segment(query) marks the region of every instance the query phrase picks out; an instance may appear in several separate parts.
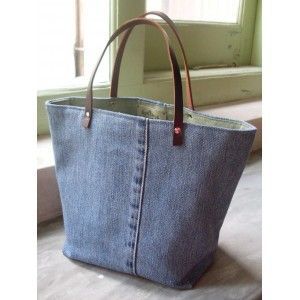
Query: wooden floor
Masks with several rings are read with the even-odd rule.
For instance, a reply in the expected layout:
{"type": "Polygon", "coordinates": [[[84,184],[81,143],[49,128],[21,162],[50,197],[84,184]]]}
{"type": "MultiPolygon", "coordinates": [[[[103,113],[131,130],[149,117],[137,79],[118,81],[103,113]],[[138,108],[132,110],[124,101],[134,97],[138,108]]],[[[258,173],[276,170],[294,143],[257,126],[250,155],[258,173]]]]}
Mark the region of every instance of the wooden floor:
{"type": "Polygon", "coordinates": [[[62,223],[60,219],[50,223],[39,225],[38,230],[38,299],[59,299],[86,300],[103,299],[107,300],[174,299],[195,299],[216,300],[235,299],[244,300],[261,299],[261,170],[261,156],[259,153],[251,156],[236,191],[221,231],[218,250],[216,256],[215,262],[200,280],[194,289],[186,291],[180,291],[162,286],[140,278],[122,274],[86,264],[71,261],[62,255],[61,250],[64,238],[62,223]]]}

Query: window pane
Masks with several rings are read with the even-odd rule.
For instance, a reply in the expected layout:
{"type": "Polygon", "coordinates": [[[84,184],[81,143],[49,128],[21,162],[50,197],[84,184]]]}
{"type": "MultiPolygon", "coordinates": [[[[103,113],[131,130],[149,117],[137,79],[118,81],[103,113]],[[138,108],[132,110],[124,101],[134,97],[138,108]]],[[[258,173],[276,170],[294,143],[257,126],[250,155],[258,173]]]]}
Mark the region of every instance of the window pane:
{"type": "Polygon", "coordinates": [[[195,21],[214,22],[237,23],[238,19],[240,0],[174,0],[147,0],[147,11],[156,10],[165,12],[168,16],[174,20],[186,20],[195,21]]]}
{"type": "MultiPolygon", "coordinates": [[[[92,69],[96,63],[97,58],[100,54],[109,36],[109,0],[87,0],[83,1],[83,8],[81,12],[81,19],[83,23],[83,39],[84,61],[84,76],[75,78],[75,64],[74,47],[76,40],[76,15],[75,0],[44,0],[38,2],[38,89],[44,89],[61,87],[83,82],[85,83],[90,75],[92,69]]],[[[101,82],[108,81],[109,77],[109,56],[106,55],[94,82],[101,82]]]]}

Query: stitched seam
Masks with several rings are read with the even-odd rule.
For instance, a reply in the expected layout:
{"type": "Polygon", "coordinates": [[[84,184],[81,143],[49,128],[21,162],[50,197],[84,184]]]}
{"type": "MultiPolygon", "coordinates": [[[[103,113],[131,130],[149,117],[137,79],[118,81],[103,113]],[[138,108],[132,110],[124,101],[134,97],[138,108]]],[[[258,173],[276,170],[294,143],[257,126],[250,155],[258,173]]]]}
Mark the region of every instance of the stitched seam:
{"type": "Polygon", "coordinates": [[[145,130],[144,151],[144,159],[143,168],[142,181],[140,193],[139,204],[138,216],[137,223],[135,240],[134,244],[133,257],[133,273],[138,276],[136,269],[137,250],[137,246],[139,234],[141,215],[142,206],[144,193],[144,188],[146,173],[147,164],[148,150],[148,118],[146,118],[145,130]]]}

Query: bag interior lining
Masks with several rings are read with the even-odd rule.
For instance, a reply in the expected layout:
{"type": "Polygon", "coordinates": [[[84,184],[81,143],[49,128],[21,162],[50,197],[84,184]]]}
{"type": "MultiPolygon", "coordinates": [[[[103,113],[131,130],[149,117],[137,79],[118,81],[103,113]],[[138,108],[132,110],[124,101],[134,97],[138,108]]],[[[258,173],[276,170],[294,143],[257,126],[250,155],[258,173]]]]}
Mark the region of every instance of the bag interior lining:
{"type": "MultiPolygon", "coordinates": [[[[150,100],[139,98],[93,98],[93,107],[95,108],[132,115],[150,118],[151,119],[167,120],[172,121],[174,116],[174,106],[169,104],[162,103],[150,100]]],[[[252,128],[252,125],[246,123],[246,122],[221,118],[212,116],[206,115],[198,111],[193,111],[184,107],[184,122],[197,125],[201,125],[231,129],[248,130],[252,128]]],[[[65,98],[59,100],[51,101],[54,104],[84,107],[85,103],[85,98],[73,97],[65,98]]]]}

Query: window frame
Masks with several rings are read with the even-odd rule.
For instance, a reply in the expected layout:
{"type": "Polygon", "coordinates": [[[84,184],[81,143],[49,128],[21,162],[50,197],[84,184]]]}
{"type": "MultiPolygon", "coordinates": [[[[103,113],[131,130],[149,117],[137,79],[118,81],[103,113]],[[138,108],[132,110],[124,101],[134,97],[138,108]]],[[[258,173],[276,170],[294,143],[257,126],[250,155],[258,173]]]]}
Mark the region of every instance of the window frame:
{"type": "MultiPolygon", "coordinates": [[[[251,61],[252,44],[253,40],[257,5],[258,0],[241,0],[237,23],[228,23],[196,21],[174,21],[177,26],[178,31],[182,38],[185,46],[190,67],[200,65],[223,64],[243,66],[250,65],[251,61]],[[201,39],[206,43],[201,43],[200,39],[193,40],[184,34],[187,30],[191,32],[195,35],[201,36],[201,39]],[[232,47],[228,50],[227,46],[227,45],[232,47]],[[192,50],[193,48],[198,50],[192,50]]],[[[152,72],[156,70],[166,70],[168,66],[165,56],[152,28],[147,28],[145,42],[146,46],[145,55],[145,72],[152,72]]],[[[167,28],[161,19],[154,19],[158,22],[165,28],[167,28]]]]}
{"type": "MultiPolygon", "coordinates": [[[[207,21],[184,20],[182,20],[172,19],[174,23],[179,26],[184,25],[201,25],[228,26],[238,26],[242,24],[244,14],[245,4],[245,0],[240,0],[240,5],[237,18],[237,22],[235,23],[227,22],[207,21]]],[[[165,22],[159,18],[156,19],[153,19],[156,21],[163,24],[165,22]]],[[[142,0],[146,3],[147,0],[142,0]]]]}

